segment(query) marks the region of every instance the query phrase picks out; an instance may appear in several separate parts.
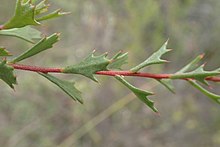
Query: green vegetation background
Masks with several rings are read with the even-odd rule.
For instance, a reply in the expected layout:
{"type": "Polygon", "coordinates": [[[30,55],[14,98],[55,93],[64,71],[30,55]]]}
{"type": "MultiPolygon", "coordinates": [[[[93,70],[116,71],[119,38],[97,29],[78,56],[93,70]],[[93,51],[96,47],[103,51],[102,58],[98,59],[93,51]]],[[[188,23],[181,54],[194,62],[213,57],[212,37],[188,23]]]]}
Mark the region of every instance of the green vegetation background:
{"type": "MultiPolygon", "coordinates": [[[[153,81],[147,79],[133,78],[127,78],[138,86],[156,93],[152,98],[155,102],[161,114],[157,116],[116,81],[109,77],[99,77],[100,85],[80,76],[74,76],[59,75],[64,78],[76,81],[79,88],[83,93],[85,104],[83,105],[76,103],[51,83],[34,73],[17,71],[18,83],[15,92],[0,81],[0,145],[7,147],[32,147],[77,146],[88,147],[92,146],[101,147],[144,147],[148,146],[161,147],[192,147],[196,146],[203,147],[220,147],[220,107],[195,89],[182,81],[175,81],[176,94],[174,95],[153,81]]],[[[101,53],[108,51],[110,55],[120,50],[129,51],[129,65],[123,67],[128,68],[142,61],[165,42],[169,38],[169,47],[174,50],[164,57],[173,62],[162,66],[155,66],[146,68],[146,72],[165,73],[175,72],[195,56],[204,52],[206,53],[207,69],[213,69],[220,65],[220,8],[220,0],[143,0],[139,1],[131,0],[50,0],[56,8],[60,7],[73,13],[65,17],[50,21],[37,28],[48,34],[55,32],[62,32],[61,41],[52,49],[24,62],[30,64],[53,67],[60,67],[77,62],[89,54],[94,49],[101,53]]],[[[4,46],[14,54],[18,54],[28,48],[29,44],[15,38],[1,37],[0,44],[4,46]]],[[[4,22],[12,16],[16,0],[1,0],[0,9],[0,23],[4,22]]],[[[220,85],[214,87],[218,93],[220,85]]]]}

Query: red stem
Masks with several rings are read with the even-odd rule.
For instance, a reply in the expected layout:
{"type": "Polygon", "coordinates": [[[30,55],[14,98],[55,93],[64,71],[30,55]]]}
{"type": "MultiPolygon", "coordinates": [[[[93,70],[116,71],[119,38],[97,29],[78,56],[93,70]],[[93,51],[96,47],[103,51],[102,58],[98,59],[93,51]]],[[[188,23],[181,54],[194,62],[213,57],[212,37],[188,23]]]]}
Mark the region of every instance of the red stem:
{"type": "Polygon", "coordinates": [[[47,73],[51,72],[56,73],[61,73],[62,71],[62,69],[60,68],[49,68],[43,67],[31,66],[27,65],[15,64],[8,64],[13,67],[14,67],[14,69],[24,70],[29,71],[38,72],[47,73]]]}
{"type": "Polygon", "coordinates": [[[171,78],[169,77],[173,74],[160,74],[144,73],[139,73],[141,72],[134,73],[130,71],[100,71],[95,73],[101,75],[116,76],[116,75],[129,76],[144,77],[158,79],[164,79],[171,78]]]}
{"type": "MultiPolygon", "coordinates": [[[[130,71],[99,71],[95,73],[99,75],[115,76],[118,75],[124,76],[128,76],[143,77],[157,79],[168,79],[173,75],[171,74],[161,74],[143,73],[139,73],[141,72],[134,73],[130,71]]],[[[41,67],[33,66],[18,64],[13,64],[9,63],[10,66],[14,67],[14,69],[30,71],[36,72],[49,73],[62,73],[63,71],[63,69],[61,68],[51,68],[41,67]]],[[[208,77],[205,79],[211,81],[216,82],[220,82],[220,77],[208,77]]]]}

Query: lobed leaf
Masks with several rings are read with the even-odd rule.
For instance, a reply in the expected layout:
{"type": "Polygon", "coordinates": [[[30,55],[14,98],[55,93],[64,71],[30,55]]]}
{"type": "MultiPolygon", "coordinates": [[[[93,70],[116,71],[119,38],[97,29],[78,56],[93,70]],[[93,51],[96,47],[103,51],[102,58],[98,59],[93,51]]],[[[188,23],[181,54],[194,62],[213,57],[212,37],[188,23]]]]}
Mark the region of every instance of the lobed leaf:
{"type": "Polygon", "coordinates": [[[76,65],[68,66],[67,67],[63,69],[63,73],[66,73],[79,74],[83,75],[97,82],[98,81],[94,76],[95,73],[99,71],[107,70],[107,66],[108,66],[110,62],[111,61],[106,58],[107,54],[105,54],[98,56],[94,56],[94,52],[86,58],[84,60],[77,64],[76,65]]]}
{"type": "Polygon", "coordinates": [[[39,73],[39,74],[47,79],[59,87],[74,100],[79,102],[82,103],[83,103],[83,98],[82,100],[81,92],[77,89],[75,88],[74,83],[67,81],[59,79],[51,75],[43,73],[39,73]]]}
{"type": "Polygon", "coordinates": [[[196,88],[204,94],[219,104],[220,104],[220,95],[216,95],[216,94],[210,92],[201,86],[194,80],[188,80],[188,81],[192,86],[196,88]]]}
{"type": "Polygon", "coordinates": [[[14,84],[17,84],[16,78],[13,73],[14,68],[10,66],[9,67],[6,63],[6,60],[5,60],[1,62],[0,63],[0,79],[1,79],[6,83],[12,88],[14,89],[14,84]]]}
{"type": "Polygon", "coordinates": [[[161,59],[161,56],[170,51],[172,50],[168,49],[167,48],[168,41],[166,41],[162,47],[157,51],[154,53],[148,58],[143,62],[131,69],[132,72],[137,72],[141,69],[147,66],[154,64],[160,64],[168,62],[168,61],[161,59]]]}
{"type": "Polygon", "coordinates": [[[195,79],[202,83],[206,85],[208,85],[205,79],[205,78],[213,76],[216,76],[220,74],[220,71],[218,70],[209,71],[205,71],[203,68],[204,68],[204,65],[202,65],[200,66],[194,70],[190,72],[182,73],[177,73],[171,76],[170,78],[173,79],[185,79],[190,78],[195,79]]]}
{"type": "MultiPolygon", "coordinates": [[[[196,67],[198,62],[205,56],[203,54],[198,56],[197,57],[181,69],[177,72],[175,73],[178,74],[183,73],[195,68],[196,67]]],[[[173,84],[171,80],[172,79],[163,79],[159,80],[156,80],[159,82],[164,86],[170,91],[173,93],[175,93],[173,84]]]]}
{"type": "Polygon", "coordinates": [[[31,43],[34,43],[35,41],[35,39],[40,39],[41,37],[41,32],[40,32],[37,30],[28,26],[20,28],[7,29],[5,30],[0,30],[0,35],[8,36],[12,36],[20,38],[31,43]]]}
{"type": "Polygon", "coordinates": [[[154,102],[147,97],[154,94],[153,93],[139,89],[135,87],[126,81],[122,76],[118,75],[114,77],[123,84],[134,93],[137,97],[138,98],[143,102],[151,109],[155,112],[159,112],[158,111],[154,105],[154,102]]]}
{"type": "Polygon", "coordinates": [[[15,58],[12,62],[13,63],[15,63],[30,57],[35,55],[41,52],[53,47],[53,43],[54,45],[59,39],[59,34],[55,33],[54,34],[50,35],[52,36],[46,37],[41,40],[34,46],[22,54],[15,58]]]}
{"type": "Polygon", "coordinates": [[[110,64],[108,65],[108,69],[120,69],[121,71],[121,66],[127,63],[128,57],[128,53],[122,53],[122,51],[121,51],[117,53],[111,60],[110,64]]]}
{"type": "Polygon", "coordinates": [[[34,6],[35,1],[31,0],[17,0],[16,4],[15,13],[13,17],[7,22],[3,25],[3,28],[6,29],[19,28],[30,25],[39,25],[41,21],[50,19],[65,15],[70,13],[65,12],[61,12],[61,10],[59,9],[55,11],[45,15],[43,15],[38,18],[36,17],[39,15],[44,13],[48,11],[49,4],[46,4],[47,0],[43,0],[39,3],[35,5],[34,6]]]}
{"type": "Polygon", "coordinates": [[[184,73],[196,68],[199,61],[200,63],[201,60],[204,56],[204,54],[202,54],[198,56],[189,63],[186,65],[181,69],[177,72],[176,71],[176,75],[178,73],[184,73]]]}
{"type": "Polygon", "coordinates": [[[0,56],[4,56],[3,57],[7,56],[11,56],[11,55],[5,48],[1,47],[0,48],[0,56]]]}
{"type": "Polygon", "coordinates": [[[4,28],[7,29],[15,28],[19,28],[29,25],[39,25],[40,23],[35,20],[35,6],[31,4],[31,0],[27,0],[25,1],[21,0],[17,0],[16,4],[15,13],[13,17],[7,22],[4,24],[4,28]]]}
{"type": "Polygon", "coordinates": [[[216,102],[220,104],[220,96],[210,92],[197,83],[196,80],[206,85],[207,85],[207,82],[205,80],[206,77],[220,73],[218,69],[213,71],[204,71],[203,66],[205,65],[202,65],[198,67],[197,63],[201,61],[201,60],[204,56],[204,54],[198,56],[197,57],[181,69],[177,72],[175,73],[177,74],[184,75],[185,77],[188,76],[188,78],[190,78],[190,73],[195,75],[191,75],[191,78],[194,78],[195,80],[190,79],[187,80],[192,86],[196,88],[204,94],[216,102]],[[185,72],[185,75],[184,74],[185,72]]]}
{"type": "Polygon", "coordinates": [[[171,79],[176,79],[180,78],[184,79],[191,78],[195,79],[200,82],[206,85],[208,85],[207,81],[204,79],[211,76],[215,76],[220,74],[220,71],[218,69],[211,71],[205,71],[204,68],[204,64],[200,66],[197,65],[197,63],[201,61],[201,60],[204,56],[204,54],[198,56],[197,57],[181,69],[173,75],[172,74],[171,79]]]}

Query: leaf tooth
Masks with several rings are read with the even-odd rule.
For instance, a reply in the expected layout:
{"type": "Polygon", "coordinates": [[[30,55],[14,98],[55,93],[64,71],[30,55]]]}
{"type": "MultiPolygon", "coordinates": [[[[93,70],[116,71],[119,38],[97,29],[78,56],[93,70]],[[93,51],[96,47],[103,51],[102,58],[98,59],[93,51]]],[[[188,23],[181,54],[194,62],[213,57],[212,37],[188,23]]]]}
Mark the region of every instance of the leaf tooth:
{"type": "MultiPolygon", "coordinates": [[[[0,56],[12,56],[12,54],[3,47],[0,47],[0,56]]],[[[5,60],[6,60],[6,59],[5,58],[5,60]]]]}
{"type": "Polygon", "coordinates": [[[106,52],[102,55],[105,57],[109,56],[108,55],[108,52],[106,52]]]}
{"type": "Polygon", "coordinates": [[[129,69],[133,72],[137,72],[141,69],[147,66],[155,64],[159,64],[166,63],[166,60],[161,59],[161,55],[162,56],[166,53],[172,50],[168,49],[167,48],[168,40],[161,46],[163,47],[159,47],[161,48],[155,52],[149,57],[144,61],[138,65],[134,67],[131,69],[129,69]]]}
{"type": "Polygon", "coordinates": [[[0,62],[0,79],[2,80],[7,84],[13,89],[14,89],[14,85],[12,84],[17,84],[16,76],[15,76],[13,72],[14,70],[15,69],[11,66],[7,65],[7,61],[6,60],[2,60],[4,61],[0,62]]]}
{"type": "Polygon", "coordinates": [[[58,14],[59,16],[71,14],[71,12],[65,12],[61,10],[63,9],[58,9],[57,12],[58,10],[58,14]]]}
{"type": "Polygon", "coordinates": [[[161,59],[161,62],[166,63],[170,63],[172,61],[161,59]]]}
{"type": "Polygon", "coordinates": [[[98,81],[94,75],[96,72],[100,71],[107,70],[107,69],[108,64],[109,66],[110,60],[106,58],[107,54],[108,53],[105,53],[101,55],[96,56],[94,55],[95,51],[93,51],[90,55],[80,62],[74,65],[72,65],[65,67],[62,71],[63,73],[78,74],[85,76],[96,82],[98,82],[98,81]]]}
{"type": "Polygon", "coordinates": [[[154,94],[151,92],[145,91],[135,87],[135,86],[132,85],[128,82],[121,76],[120,75],[116,75],[115,78],[119,81],[134,93],[137,97],[139,99],[143,102],[152,110],[157,113],[158,111],[156,107],[154,105],[154,101],[153,101],[146,96],[149,96],[154,94]]]}
{"type": "Polygon", "coordinates": [[[127,63],[128,55],[127,51],[126,53],[124,53],[121,51],[120,51],[110,59],[110,63],[107,68],[110,69],[117,69],[121,70],[121,66],[122,66],[127,63]]]}
{"type": "Polygon", "coordinates": [[[203,59],[205,55],[205,53],[203,53],[199,55],[200,59],[203,59]]]}

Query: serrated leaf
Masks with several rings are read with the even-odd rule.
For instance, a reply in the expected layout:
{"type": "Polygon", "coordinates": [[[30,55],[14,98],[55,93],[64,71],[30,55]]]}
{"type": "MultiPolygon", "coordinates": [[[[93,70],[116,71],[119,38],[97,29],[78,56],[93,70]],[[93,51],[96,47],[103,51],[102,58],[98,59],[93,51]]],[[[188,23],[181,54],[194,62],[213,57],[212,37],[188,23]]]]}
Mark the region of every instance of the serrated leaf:
{"type": "Polygon", "coordinates": [[[7,56],[11,56],[11,55],[5,48],[1,47],[0,48],[0,56],[4,56],[3,57],[7,56]]]}
{"type": "Polygon", "coordinates": [[[199,63],[204,56],[204,54],[201,55],[197,56],[197,57],[185,66],[177,72],[175,73],[184,73],[196,68],[198,61],[199,63]]]}
{"type": "Polygon", "coordinates": [[[220,104],[220,95],[216,95],[216,94],[210,92],[198,84],[196,81],[192,80],[188,80],[188,81],[192,86],[196,88],[204,94],[219,104],[220,104]]]}
{"type": "Polygon", "coordinates": [[[9,67],[6,63],[6,60],[5,60],[1,62],[0,63],[0,79],[1,79],[6,83],[12,88],[14,89],[14,84],[17,84],[16,78],[13,73],[14,68],[10,66],[9,67]]]}
{"type": "Polygon", "coordinates": [[[180,70],[177,72],[172,76],[171,77],[172,79],[183,78],[192,78],[206,85],[208,85],[207,81],[204,79],[210,76],[215,76],[220,74],[220,71],[219,73],[218,69],[213,71],[205,71],[204,68],[204,64],[200,66],[197,65],[197,63],[201,61],[201,60],[204,56],[204,54],[198,56],[197,57],[185,66],[180,70]]]}
{"type": "Polygon", "coordinates": [[[106,58],[107,54],[105,54],[98,56],[94,56],[94,53],[93,53],[90,55],[82,61],[76,65],[68,66],[65,69],[64,67],[63,73],[66,73],[79,74],[83,75],[97,82],[98,81],[94,76],[95,73],[99,71],[107,70],[107,67],[110,62],[111,61],[106,58]]]}
{"type": "Polygon", "coordinates": [[[165,88],[166,88],[171,92],[175,94],[174,87],[172,81],[169,79],[161,79],[156,81],[160,82],[165,88]]]}
{"type": "Polygon", "coordinates": [[[128,55],[128,53],[122,53],[121,51],[115,55],[111,60],[110,64],[108,65],[108,69],[120,69],[121,71],[121,66],[127,63],[128,55]]]}
{"type": "Polygon", "coordinates": [[[17,37],[32,43],[34,43],[35,39],[40,39],[41,37],[41,32],[40,32],[37,30],[28,26],[21,28],[17,28],[2,30],[0,30],[0,35],[11,36],[17,37]]]}
{"type": "Polygon", "coordinates": [[[18,28],[23,27],[29,25],[39,25],[40,23],[35,20],[35,6],[31,4],[31,0],[27,0],[25,1],[21,0],[17,0],[15,12],[14,16],[6,23],[4,25],[4,29],[18,28]]]}
{"type": "Polygon", "coordinates": [[[204,65],[202,65],[200,66],[194,70],[190,72],[182,73],[177,73],[171,76],[170,78],[173,79],[185,79],[190,78],[195,79],[202,83],[206,85],[208,85],[206,81],[205,82],[205,78],[213,76],[216,76],[220,74],[220,71],[216,70],[210,71],[206,71],[202,68],[204,68],[204,65]]]}
{"type": "MultiPolygon", "coordinates": [[[[183,73],[193,69],[196,67],[198,62],[202,60],[200,59],[202,59],[204,55],[200,55],[198,56],[193,60],[177,72],[175,73],[178,74],[183,73]]],[[[159,80],[156,80],[159,82],[163,85],[170,91],[173,93],[175,93],[173,84],[171,80],[169,79],[163,79],[159,80]]]]}
{"type": "Polygon", "coordinates": [[[59,10],[56,10],[53,12],[43,16],[39,18],[37,18],[37,21],[42,21],[55,18],[58,17],[69,14],[69,12],[62,12],[61,9],[57,9],[59,10]]]}
{"type": "Polygon", "coordinates": [[[56,33],[48,37],[46,37],[41,40],[34,46],[22,54],[15,58],[12,62],[15,63],[30,57],[35,55],[41,52],[51,48],[53,47],[53,43],[54,45],[59,39],[59,34],[56,33]]]}
{"type": "Polygon", "coordinates": [[[200,74],[202,75],[198,75],[194,77],[196,80],[206,85],[208,85],[207,81],[204,79],[209,76],[213,76],[218,75],[218,72],[210,71],[204,71],[204,66],[202,65],[198,67],[198,68],[191,72],[190,73],[200,74]],[[201,74],[202,73],[204,74],[201,74]]]}
{"type": "Polygon", "coordinates": [[[154,103],[153,101],[148,98],[148,96],[153,95],[151,92],[146,91],[139,89],[135,87],[125,80],[122,76],[118,75],[114,77],[123,84],[134,93],[137,97],[138,98],[143,102],[150,108],[155,112],[157,112],[159,111],[155,108],[154,103]]]}
{"type": "Polygon", "coordinates": [[[167,49],[167,47],[168,41],[166,41],[162,47],[157,51],[154,53],[148,58],[143,62],[131,69],[132,72],[137,72],[141,69],[147,66],[154,64],[160,64],[165,63],[168,61],[161,59],[161,56],[170,51],[170,49],[167,49]]]}
{"type": "Polygon", "coordinates": [[[38,73],[53,83],[59,87],[74,100],[79,102],[82,103],[83,103],[83,98],[82,100],[81,92],[77,89],[75,88],[74,83],[67,81],[59,79],[49,74],[42,73],[38,73]]]}

